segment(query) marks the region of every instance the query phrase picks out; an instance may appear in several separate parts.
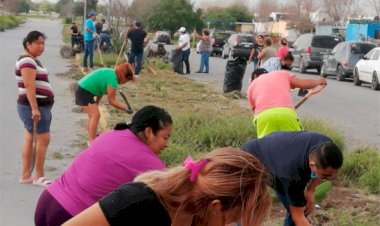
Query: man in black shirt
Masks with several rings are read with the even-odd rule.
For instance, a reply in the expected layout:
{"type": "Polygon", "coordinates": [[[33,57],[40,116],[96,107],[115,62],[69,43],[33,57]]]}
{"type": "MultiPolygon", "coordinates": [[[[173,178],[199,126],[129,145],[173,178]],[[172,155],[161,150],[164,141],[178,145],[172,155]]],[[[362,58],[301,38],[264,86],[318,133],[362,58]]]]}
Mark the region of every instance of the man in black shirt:
{"type": "Polygon", "coordinates": [[[78,29],[77,25],[75,21],[73,21],[72,24],[71,28],[70,26],[71,34],[71,39],[72,49],[76,43],[77,44],[78,33],[78,29]]]}
{"type": "Polygon", "coordinates": [[[141,22],[135,22],[133,30],[129,30],[127,34],[126,39],[130,39],[132,43],[131,52],[128,60],[130,64],[134,64],[135,68],[135,75],[139,75],[139,73],[141,69],[144,46],[150,41],[147,37],[147,33],[143,30],[142,31],[142,26],[141,22]]]}
{"type": "Polygon", "coordinates": [[[252,140],[243,145],[242,149],[250,153],[259,159],[265,166],[267,170],[272,176],[272,182],[271,186],[275,189],[277,195],[284,206],[287,210],[287,214],[284,223],[285,226],[308,226],[310,224],[305,216],[312,212],[315,206],[314,193],[315,189],[323,179],[331,179],[343,163],[343,158],[341,150],[326,136],[317,133],[302,131],[293,132],[288,132],[274,132],[260,139],[252,140]]]}

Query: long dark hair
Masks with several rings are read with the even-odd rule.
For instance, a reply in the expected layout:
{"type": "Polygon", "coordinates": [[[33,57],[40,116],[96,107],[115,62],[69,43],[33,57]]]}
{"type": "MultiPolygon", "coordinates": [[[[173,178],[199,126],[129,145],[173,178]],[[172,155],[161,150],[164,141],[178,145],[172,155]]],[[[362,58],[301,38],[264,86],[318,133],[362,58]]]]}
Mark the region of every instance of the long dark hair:
{"type": "Polygon", "coordinates": [[[166,126],[172,124],[172,119],[169,113],[162,108],[151,105],[144,107],[135,113],[135,115],[133,116],[131,124],[121,123],[117,124],[114,129],[117,130],[121,130],[130,129],[136,136],[139,132],[143,131],[148,127],[152,128],[153,133],[155,134],[166,126]]]}
{"type": "Polygon", "coordinates": [[[47,38],[44,33],[34,30],[30,32],[29,32],[25,38],[23,39],[23,43],[22,43],[25,50],[27,50],[26,45],[28,44],[26,43],[31,43],[39,39],[39,37],[43,37],[45,39],[47,38]]]}

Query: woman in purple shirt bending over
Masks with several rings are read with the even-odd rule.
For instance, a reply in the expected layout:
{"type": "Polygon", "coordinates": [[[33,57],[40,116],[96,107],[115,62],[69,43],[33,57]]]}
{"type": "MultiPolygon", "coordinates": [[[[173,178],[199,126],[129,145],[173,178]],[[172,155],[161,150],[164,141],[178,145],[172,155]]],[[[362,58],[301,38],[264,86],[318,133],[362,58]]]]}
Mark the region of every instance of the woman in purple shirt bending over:
{"type": "Polygon", "coordinates": [[[94,141],[92,145],[78,155],[62,175],[50,185],[47,188],[40,197],[35,212],[35,224],[38,226],[50,225],[48,226],[60,225],[71,218],[98,201],[102,197],[121,185],[132,180],[139,174],[146,171],[155,170],[161,170],[165,168],[164,163],[160,160],[159,155],[162,150],[166,148],[172,131],[172,118],[164,109],[153,106],[147,106],[136,112],[130,125],[123,124],[119,124],[112,130],[101,135],[94,141]]]}

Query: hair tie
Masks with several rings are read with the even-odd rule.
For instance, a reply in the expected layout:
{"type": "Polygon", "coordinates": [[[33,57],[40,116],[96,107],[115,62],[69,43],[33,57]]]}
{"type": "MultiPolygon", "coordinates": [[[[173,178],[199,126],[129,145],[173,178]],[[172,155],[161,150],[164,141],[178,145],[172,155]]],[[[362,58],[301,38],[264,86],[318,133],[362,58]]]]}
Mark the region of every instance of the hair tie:
{"type": "Polygon", "coordinates": [[[197,163],[194,161],[193,160],[191,156],[189,156],[185,159],[184,164],[185,168],[186,168],[191,170],[190,181],[190,182],[194,182],[196,178],[196,177],[199,173],[202,168],[207,162],[208,161],[204,159],[200,161],[197,163]]]}

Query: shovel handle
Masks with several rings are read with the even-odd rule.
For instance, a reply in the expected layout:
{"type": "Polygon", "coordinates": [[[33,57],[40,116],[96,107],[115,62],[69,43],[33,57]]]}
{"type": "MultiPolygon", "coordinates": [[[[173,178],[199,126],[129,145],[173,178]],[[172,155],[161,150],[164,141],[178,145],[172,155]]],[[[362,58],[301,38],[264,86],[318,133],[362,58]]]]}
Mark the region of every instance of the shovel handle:
{"type": "Polygon", "coordinates": [[[324,85],[320,86],[316,88],[310,90],[295,106],[295,109],[298,109],[307,99],[313,95],[314,95],[322,91],[326,86],[327,85],[324,85]]]}

